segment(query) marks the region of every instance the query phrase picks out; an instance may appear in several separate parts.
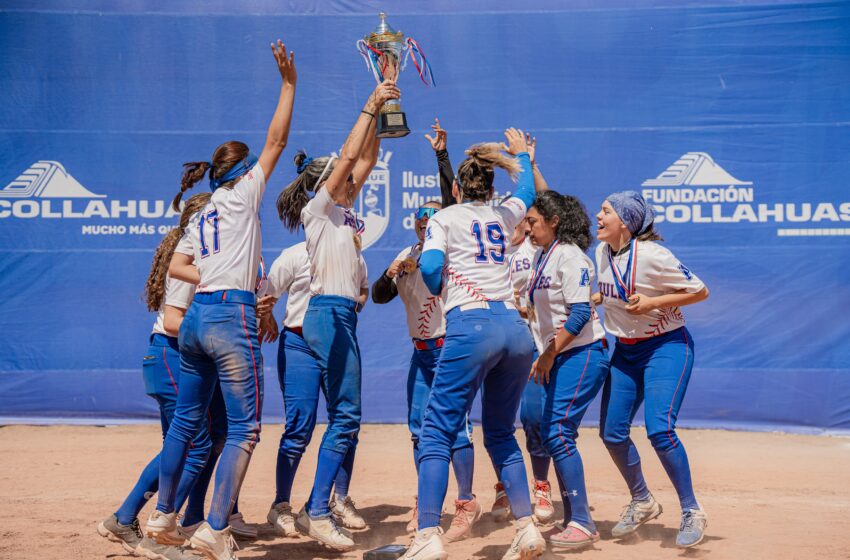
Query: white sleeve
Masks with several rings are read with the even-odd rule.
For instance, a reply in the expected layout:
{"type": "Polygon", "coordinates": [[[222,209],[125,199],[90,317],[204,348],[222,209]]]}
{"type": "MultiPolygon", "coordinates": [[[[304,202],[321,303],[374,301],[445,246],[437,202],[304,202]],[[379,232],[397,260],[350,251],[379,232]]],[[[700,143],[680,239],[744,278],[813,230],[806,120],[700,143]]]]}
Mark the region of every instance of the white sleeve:
{"type": "MultiPolygon", "coordinates": [[[[688,293],[697,293],[705,287],[704,283],[686,267],[666,248],[656,245],[657,250],[653,256],[650,277],[659,289],[665,289],[671,292],[683,290],[688,293]]],[[[640,256],[638,252],[638,266],[641,265],[640,256]]]]}
{"type": "Polygon", "coordinates": [[[295,268],[293,260],[290,256],[292,253],[284,253],[275,260],[268,275],[267,288],[264,295],[270,295],[278,299],[281,297],[284,292],[288,292],[295,278],[295,268]]]}
{"type": "Polygon", "coordinates": [[[181,238],[175,248],[174,252],[191,256],[194,256],[194,250],[190,234],[184,232],[183,236],[181,238]]]}
{"type": "Polygon", "coordinates": [[[422,252],[424,253],[430,250],[438,250],[447,255],[447,228],[441,222],[439,214],[435,214],[429,221],[426,231],[422,252]]]}
{"type": "Polygon", "coordinates": [[[328,191],[326,188],[322,187],[312,200],[309,201],[302,211],[302,220],[306,222],[305,214],[314,217],[325,219],[328,217],[330,210],[335,204],[328,191]]]}
{"type": "Polygon", "coordinates": [[[584,259],[574,258],[570,258],[565,260],[559,268],[558,272],[561,276],[562,286],[562,293],[565,303],[569,304],[580,303],[590,303],[591,283],[595,273],[592,269],[591,263],[584,259]]]}
{"type": "Polygon", "coordinates": [[[360,260],[359,274],[360,272],[360,288],[368,290],[369,286],[368,273],[368,269],[365,261],[361,253],[360,260]]]}
{"type": "Polygon", "coordinates": [[[527,209],[525,203],[517,197],[511,196],[502,204],[495,208],[496,213],[499,214],[508,230],[506,233],[507,240],[511,238],[512,230],[520,223],[527,213],[527,209]]]}
{"type": "Polygon", "coordinates": [[[195,286],[192,284],[175,279],[176,278],[166,277],[166,291],[164,300],[164,304],[173,307],[186,310],[191,305],[195,292],[195,286]]]}
{"type": "Polygon", "coordinates": [[[258,162],[254,167],[241,177],[232,190],[247,202],[250,207],[254,209],[259,209],[266,185],[266,180],[264,171],[258,162]]]}

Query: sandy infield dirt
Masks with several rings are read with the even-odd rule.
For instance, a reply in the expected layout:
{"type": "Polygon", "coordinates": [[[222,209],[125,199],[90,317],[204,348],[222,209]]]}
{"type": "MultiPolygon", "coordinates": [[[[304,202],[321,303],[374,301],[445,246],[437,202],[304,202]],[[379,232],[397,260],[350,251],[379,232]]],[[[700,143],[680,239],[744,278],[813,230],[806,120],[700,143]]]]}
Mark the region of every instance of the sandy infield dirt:
{"type": "MultiPolygon", "coordinates": [[[[761,560],[850,558],[850,438],[682,429],[680,435],[689,452],[697,495],[709,515],[707,537],[700,548],[684,552],[674,547],[680,514],[675,494],[641,429],[634,431],[648,483],[666,512],[642,528],[639,535],[626,541],[611,541],[610,532],[628,498],[625,486],[593,428],[583,429],[578,443],[584,459],[589,496],[602,539],[593,549],[575,553],[547,553],[543,558],[636,559],[696,558],[761,560]]],[[[96,535],[95,525],[116,509],[149,459],[160,449],[159,425],[112,427],[36,426],[7,426],[0,429],[0,559],[35,560],[130,558],[120,546],[96,535]]],[[[275,536],[265,518],[274,493],[275,459],[282,426],[266,425],[243,487],[239,503],[248,523],[257,523],[260,537],[252,543],[241,542],[240,558],[284,559],[361,558],[364,551],[387,543],[408,543],[405,529],[417,484],[407,428],[399,425],[366,425],[362,430],[351,494],[371,528],[356,533],[357,550],[344,554],[333,553],[306,539],[286,539],[275,536]]],[[[514,534],[511,525],[494,521],[487,512],[470,539],[446,545],[451,559],[500,559],[514,534]]],[[[477,428],[475,435],[476,453],[475,492],[488,513],[494,497],[494,475],[477,428]]],[[[298,509],[308,496],[322,425],[300,467],[293,492],[293,501],[298,509]]],[[[443,526],[448,527],[455,487],[452,479],[445,507],[443,526]]],[[[144,523],[151,508],[150,503],[140,516],[144,523]]],[[[523,447],[522,430],[516,432],[523,447]]]]}

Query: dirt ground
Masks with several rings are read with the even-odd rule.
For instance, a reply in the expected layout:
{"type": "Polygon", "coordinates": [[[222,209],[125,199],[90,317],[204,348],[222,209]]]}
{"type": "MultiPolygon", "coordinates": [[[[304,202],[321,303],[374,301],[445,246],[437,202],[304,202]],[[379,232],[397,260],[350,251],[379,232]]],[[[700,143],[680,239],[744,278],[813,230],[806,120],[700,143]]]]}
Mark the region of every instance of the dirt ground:
{"type": "MultiPolygon", "coordinates": [[[[610,540],[610,531],[627,499],[626,488],[593,429],[584,429],[578,444],[584,458],[589,495],[603,540],[592,549],[576,553],[549,553],[544,557],[580,556],[591,560],[693,558],[770,560],[850,558],[850,439],[765,433],[684,430],[680,433],[689,453],[698,497],[709,515],[707,537],[698,549],[683,552],[674,545],[680,514],[674,492],[642,431],[634,430],[648,482],[666,513],[641,529],[638,537],[623,541],[610,540]]],[[[95,524],[115,510],[148,460],[159,450],[159,425],[109,427],[11,426],[0,427],[0,559],[35,560],[129,558],[122,548],[96,535],[95,524]]],[[[273,496],[276,445],[282,430],[279,425],[267,425],[254,456],[239,502],[248,522],[258,523],[259,539],[243,544],[240,557],[266,559],[361,558],[364,551],[384,544],[409,542],[404,530],[417,484],[406,427],[396,425],[364,426],[351,493],[371,528],[356,533],[357,550],[346,554],[331,553],[308,540],[277,538],[264,520],[273,496]]],[[[472,538],[446,546],[452,559],[498,559],[506,551],[514,531],[485,513],[472,538]]],[[[474,490],[488,512],[494,497],[494,476],[477,430],[476,441],[477,460],[474,490]]],[[[298,473],[292,499],[298,508],[306,498],[315,468],[318,433],[298,473]]],[[[451,509],[452,481],[445,510],[451,509]]],[[[145,521],[151,504],[139,516],[145,521]]]]}

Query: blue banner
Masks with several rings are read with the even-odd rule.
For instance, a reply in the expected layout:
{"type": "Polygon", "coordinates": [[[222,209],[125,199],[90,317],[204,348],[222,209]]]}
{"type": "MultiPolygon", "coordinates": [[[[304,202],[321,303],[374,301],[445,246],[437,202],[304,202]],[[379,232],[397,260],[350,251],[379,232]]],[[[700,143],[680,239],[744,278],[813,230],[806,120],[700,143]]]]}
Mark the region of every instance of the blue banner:
{"type": "MultiPolygon", "coordinates": [[[[276,101],[280,80],[268,44],[280,36],[295,53],[299,77],[295,112],[288,146],[269,184],[263,208],[263,254],[267,264],[298,239],[282,229],[273,200],[296,173],[291,159],[298,148],[316,156],[338,150],[374,82],[354,44],[378,24],[377,11],[389,10],[388,23],[418,40],[433,67],[437,88],[424,87],[411,64],[401,76],[402,102],[412,133],[404,139],[385,140],[379,161],[356,206],[366,221],[366,259],[374,281],[402,247],[415,241],[412,212],[422,201],[439,196],[436,159],[424,136],[436,116],[447,130],[450,155],[457,166],[468,144],[501,139],[504,128],[517,125],[538,137],[538,163],[552,188],[581,197],[592,216],[608,192],[637,189],[655,206],[665,244],[711,288],[710,300],[684,310],[696,343],[695,369],[681,416],[681,425],[850,432],[850,287],[839,275],[850,268],[850,44],[850,6],[847,2],[727,1],[661,2],[531,2],[518,7],[512,2],[343,2],[139,2],[7,0],[0,9],[0,278],[6,310],[0,320],[8,343],[0,356],[0,418],[52,421],[129,421],[154,417],[155,403],[144,396],[140,367],[153,320],[141,298],[154,247],[178,219],[167,207],[178,189],[183,162],[206,160],[223,140],[243,140],[259,154],[276,101]]],[[[406,420],[405,384],[411,347],[399,302],[366,306],[360,320],[365,422],[398,422],[406,420]]],[[[267,421],[282,417],[273,345],[265,347],[267,421]]],[[[500,175],[496,190],[508,193],[513,185],[500,175]]]]}

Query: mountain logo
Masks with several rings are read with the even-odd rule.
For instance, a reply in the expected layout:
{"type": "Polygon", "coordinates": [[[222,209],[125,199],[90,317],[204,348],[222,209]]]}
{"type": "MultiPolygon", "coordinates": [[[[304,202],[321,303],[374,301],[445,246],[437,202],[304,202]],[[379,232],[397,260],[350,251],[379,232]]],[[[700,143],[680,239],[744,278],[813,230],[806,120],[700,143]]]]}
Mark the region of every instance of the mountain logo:
{"type": "Polygon", "coordinates": [[[66,171],[63,165],[57,161],[39,160],[33,164],[16,178],[0,190],[0,198],[105,198],[107,195],[101,195],[91,192],[66,171]]]}
{"type": "Polygon", "coordinates": [[[733,176],[716,163],[706,152],[687,152],[655,178],[644,181],[641,186],[648,187],[706,186],[735,186],[752,185],[752,181],[741,181],[733,176]]]}

